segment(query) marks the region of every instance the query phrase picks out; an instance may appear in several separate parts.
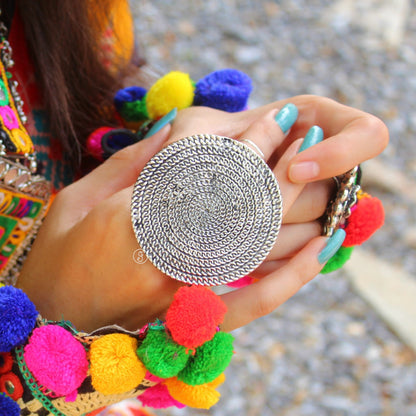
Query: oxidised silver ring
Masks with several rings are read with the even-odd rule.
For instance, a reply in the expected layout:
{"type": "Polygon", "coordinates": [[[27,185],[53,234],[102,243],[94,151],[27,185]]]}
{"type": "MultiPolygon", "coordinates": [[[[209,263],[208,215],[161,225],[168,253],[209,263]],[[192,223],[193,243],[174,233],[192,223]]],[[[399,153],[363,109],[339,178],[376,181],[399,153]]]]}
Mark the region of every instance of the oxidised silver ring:
{"type": "Polygon", "coordinates": [[[282,199],[278,183],[273,173],[262,158],[254,151],[240,142],[226,137],[202,134],[184,138],[165,147],[148,162],[141,173],[134,187],[131,206],[131,215],[133,227],[138,243],[148,258],[159,270],[176,279],[191,284],[198,284],[210,286],[228,283],[247,275],[260,265],[273,247],[282,223],[282,199]]]}

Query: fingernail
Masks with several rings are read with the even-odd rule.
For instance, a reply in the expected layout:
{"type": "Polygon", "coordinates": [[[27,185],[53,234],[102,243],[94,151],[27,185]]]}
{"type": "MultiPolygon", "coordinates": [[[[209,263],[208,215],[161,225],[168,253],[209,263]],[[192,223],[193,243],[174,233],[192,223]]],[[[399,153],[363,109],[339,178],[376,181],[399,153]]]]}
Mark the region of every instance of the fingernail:
{"type": "Polygon", "coordinates": [[[309,130],[306,135],[298,152],[299,153],[305,150],[322,141],[323,139],[323,130],[318,126],[314,126],[309,129],[309,130]]]}
{"type": "Polygon", "coordinates": [[[172,110],[156,122],[143,138],[147,138],[153,135],[159,131],[168,124],[172,122],[175,118],[177,114],[177,108],[175,108],[172,110]]]}
{"type": "Polygon", "coordinates": [[[285,135],[291,127],[292,127],[296,120],[298,116],[298,111],[297,107],[293,104],[289,103],[282,108],[275,117],[275,121],[276,121],[283,132],[285,135]]]}
{"type": "Polygon", "coordinates": [[[326,245],[322,251],[318,255],[318,260],[320,264],[324,263],[334,256],[334,255],[339,249],[344,241],[346,234],[343,229],[338,229],[327,241],[326,245]]]}
{"type": "Polygon", "coordinates": [[[294,182],[305,182],[313,179],[317,177],[320,171],[319,165],[316,162],[309,161],[305,162],[302,162],[291,165],[289,169],[289,178],[294,182]]]}

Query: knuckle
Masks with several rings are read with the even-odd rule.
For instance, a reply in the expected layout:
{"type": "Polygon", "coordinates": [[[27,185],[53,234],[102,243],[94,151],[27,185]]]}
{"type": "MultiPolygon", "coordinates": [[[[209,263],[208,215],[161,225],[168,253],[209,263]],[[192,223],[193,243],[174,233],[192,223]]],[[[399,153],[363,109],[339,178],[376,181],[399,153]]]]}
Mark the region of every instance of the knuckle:
{"type": "Polygon", "coordinates": [[[268,291],[263,290],[259,295],[257,298],[254,310],[254,319],[256,319],[260,317],[268,315],[274,311],[279,305],[280,304],[276,304],[276,300],[274,300],[274,296],[268,291]]]}
{"type": "Polygon", "coordinates": [[[375,149],[379,152],[383,151],[387,145],[389,141],[389,132],[387,127],[383,121],[377,117],[373,115],[367,115],[366,126],[371,135],[372,138],[374,138],[377,149],[375,149]]]}

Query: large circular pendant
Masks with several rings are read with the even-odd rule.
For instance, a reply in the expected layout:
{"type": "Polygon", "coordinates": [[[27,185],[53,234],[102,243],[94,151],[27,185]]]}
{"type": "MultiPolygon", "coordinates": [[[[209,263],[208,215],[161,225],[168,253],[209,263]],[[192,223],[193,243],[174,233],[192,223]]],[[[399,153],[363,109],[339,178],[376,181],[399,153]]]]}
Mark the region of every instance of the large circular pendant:
{"type": "Polygon", "coordinates": [[[249,147],[230,138],[213,135],[197,135],[184,138],[164,148],[149,161],[138,178],[134,188],[131,207],[132,223],[137,240],[149,260],[161,271],[173,278],[187,283],[211,286],[232,282],[252,272],[266,257],[275,243],[282,222],[282,202],[278,182],[267,164],[249,147]]]}

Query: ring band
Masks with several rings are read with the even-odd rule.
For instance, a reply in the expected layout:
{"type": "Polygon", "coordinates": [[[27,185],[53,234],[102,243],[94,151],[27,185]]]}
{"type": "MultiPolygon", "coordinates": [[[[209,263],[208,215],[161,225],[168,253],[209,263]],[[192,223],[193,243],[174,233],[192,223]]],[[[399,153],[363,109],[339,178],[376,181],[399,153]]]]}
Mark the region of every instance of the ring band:
{"type": "Polygon", "coordinates": [[[252,147],[253,149],[251,150],[255,150],[263,160],[265,159],[265,155],[264,154],[258,145],[251,140],[249,139],[242,139],[241,142],[243,143],[247,143],[248,147],[252,147]]]}

